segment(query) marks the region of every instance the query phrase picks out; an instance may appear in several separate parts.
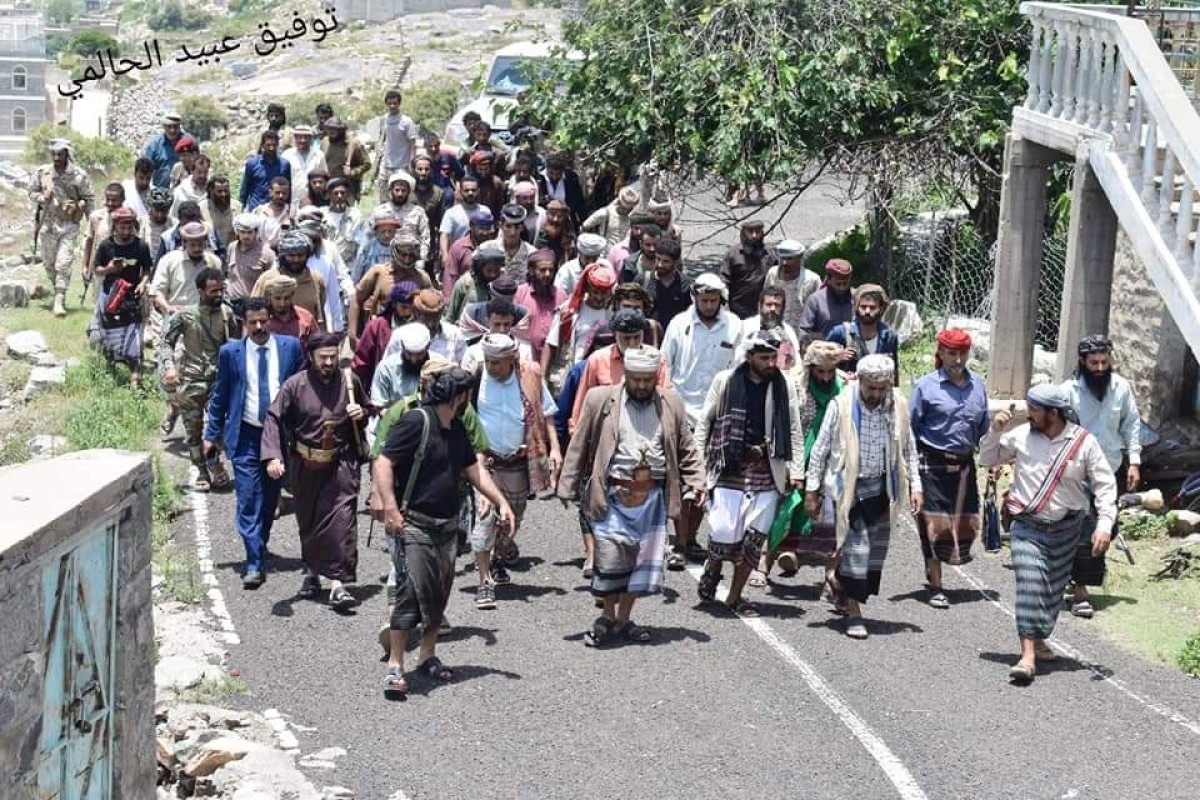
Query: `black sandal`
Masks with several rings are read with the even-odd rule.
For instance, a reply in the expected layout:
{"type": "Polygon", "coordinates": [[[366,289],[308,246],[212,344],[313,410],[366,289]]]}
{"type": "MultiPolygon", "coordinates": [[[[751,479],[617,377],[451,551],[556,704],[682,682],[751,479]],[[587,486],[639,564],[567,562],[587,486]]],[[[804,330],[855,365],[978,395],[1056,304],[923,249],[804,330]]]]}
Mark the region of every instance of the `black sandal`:
{"type": "Polygon", "coordinates": [[[430,679],[443,682],[451,682],[454,678],[454,672],[449,668],[436,656],[432,656],[417,667],[418,671],[430,679]]]}
{"type": "Polygon", "coordinates": [[[609,641],[613,633],[613,629],[612,622],[605,617],[599,617],[593,623],[591,628],[584,633],[584,644],[589,647],[602,647],[609,641]]]}
{"type": "Polygon", "coordinates": [[[615,634],[628,641],[638,643],[645,643],[653,640],[653,635],[649,629],[636,625],[632,620],[628,620],[622,625],[618,626],[615,630],[615,634]]]}
{"type": "Polygon", "coordinates": [[[384,685],[383,692],[386,699],[402,701],[406,699],[408,687],[401,667],[391,667],[388,670],[384,680],[384,685]]]}
{"type": "Polygon", "coordinates": [[[719,571],[706,570],[702,574],[699,580],[698,590],[698,594],[702,601],[709,602],[715,601],[717,589],[721,579],[721,575],[719,571]]]}

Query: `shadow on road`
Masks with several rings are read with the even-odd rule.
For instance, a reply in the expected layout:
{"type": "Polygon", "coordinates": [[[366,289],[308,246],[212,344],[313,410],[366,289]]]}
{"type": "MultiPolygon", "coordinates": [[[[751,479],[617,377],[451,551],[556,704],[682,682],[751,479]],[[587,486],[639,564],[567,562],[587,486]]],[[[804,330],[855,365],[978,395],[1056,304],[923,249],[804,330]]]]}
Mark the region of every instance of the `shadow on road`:
{"type": "MultiPolygon", "coordinates": [[[[999,593],[992,589],[983,590],[958,588],[958,589],[943,588],[942,592],[952,606],[960,604],[984,601],[997,601],[1000,597],[999,593]]],[[[915,589],[909,592],[891,596],[888,601],[917,601],[923,604],[928,603],[929,589],[915,589]]]]}
{"type": "Polygon", "coordinates": [[[1116,595],[1089,593],[1089,599],[1094,609],[1098,611],[1120,604],[1137,604],[1138,600],[1135,597],[1116,595]]]}
{"type": "MultiPolygon", "coordinates": [[[[1037,676],[1041,676],[1061,672],[1073,672],[1090,669],[1088,666],[1070,658],[1061,655],[1057,659],[1050,661],[1041,660],[1037,662],[1036,668],[1037,676]]],[[[1018,661],[1019,653],[1015,650],[1010,652],[979,652],[980,660],[988,661],[1010,667],[1018,661]]],[[[1100,668],[1107,675],[1112,675],[1111,670],[1100,668]]],[[[1103,679],[1103,675],[1097,675],[1095,679],[1103,679]]]]}
{"type": "Polygon", "coordinates": [[[454,681],[446,682],[436,681],[418,672],[411,672],[407,674],[409,689],[408,696],[427,696],[436,690],[461,684],[467,681],[491,675],[495,675],[512,680],[522,680],[522,675],[518,673],[487,667],[475,665],[464,665],[446,664],[454,673],[454,681]]]}
{"type": "MultiPolygon", "coordinates": [[[[711,642],[711,636],[705,632],[693,629],[675,626],[665,627],[641,626],[650,632],[654,638],[645,642],[634,642],[616,636],[606,641],[602,647],[587,649],[609,650],[624,647],[636,647],[659,646],[687,641],[706,643],[711,642]]],[[[583,642],[585,633],[580,632],[563,636],[563,641],[578,642],[583,642]]]]}
{"type": "MultiPolygon", "coordinates": [[[[548,595],[563,596],[569,594],[566,590],[556,586],[541,586],[525,584],[510,583],[496,586],[497,601],[501,603],[517,600],[527,602],[531,599],[548,595]]],[[[476,593],[477,586],[473,585],[460,587],[459,592],[472,595],[476,593]]]]}
{"type": "MultiPolygon", "coordinates": [[[[924,629],[920,626],[912,623],[884,620],[873,618],[868,615],[864,619],[868,632],[870,636],[883,635],[892,635],[906,633],[924,633],[924,629]]],[[[834,616],[824,621],[816,621],[808,623],[809,628],[827,628],[840,634],[844,633],[850,617],[834,616]]]]}

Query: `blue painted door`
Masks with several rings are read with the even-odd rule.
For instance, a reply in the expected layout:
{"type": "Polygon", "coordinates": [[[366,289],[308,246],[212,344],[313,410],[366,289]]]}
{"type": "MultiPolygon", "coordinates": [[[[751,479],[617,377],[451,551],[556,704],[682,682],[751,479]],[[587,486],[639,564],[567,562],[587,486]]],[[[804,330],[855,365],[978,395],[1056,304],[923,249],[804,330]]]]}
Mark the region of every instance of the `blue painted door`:
{"type": "Polygon", "coordinates": [[[88,531],[72,548],[50,562],[43,570],[45,665],[45,693],[39,769],[40,796],[46,800],[107,800],[111,797],[112,687],[115,643],[113,639],[116,598],[116,564],[117,522],[111,521],[88,531]]]}

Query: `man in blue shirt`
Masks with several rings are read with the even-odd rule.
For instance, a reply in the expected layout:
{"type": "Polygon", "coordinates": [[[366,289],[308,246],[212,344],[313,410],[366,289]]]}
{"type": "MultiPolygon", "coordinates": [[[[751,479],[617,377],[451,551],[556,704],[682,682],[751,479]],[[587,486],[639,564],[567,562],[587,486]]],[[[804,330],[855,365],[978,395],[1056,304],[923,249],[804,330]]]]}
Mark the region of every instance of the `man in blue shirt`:
{"type": "Polygon", "coordinates": [[[878,353],[890,356],[897,367],[894,373],[895,386],[899,386],[898,335],[880,320],[888,303],[887,291],[877,284],[863,284],[854,291],[854,320],[836,324],[824,338],[843,347],[843,354],[839,361],[839,369],[851,373],[855,373],[858,360],[870,354],[878,353]]]}
{"type": "Polygon", "coordinates": [[[259,153],[246,160],[239,196],[243,209],[250,213],[269,200],[270,184],[274,178],[281,177],[288,180],[290,185],[291,165],[278,156],[279,142],[279,134],[273,130],[265,130],[260,136],[259,153]]]}
{"type": "Polygon", "coordinates": [[[162,117],[163,131],[152,138],[145,148],[142,155],[154,164],[152,186],[171,189],[171,169],[180,159],[174,148],[184,134],[181,125],[181,116],[170,112],[162,117]]]}
{"type": "Polygon", "coordinates": [[[942,588],[941,563],[962,564],[971,560],[970,548],[979,531],[979,499],[976,473],[975,450],[988,429],[989,419],[985,384],[981,378],[967,369],[971,346],[970,336],[960,329],[947,329],[938,334],[935,370],[921,377],[914,386],[910,398],[910,424],[918,446],[920,479],[924,492],[924,505],[918,521],[929,589],[928,601],[934,608],[948,608],[949,602],[942,588]]]}

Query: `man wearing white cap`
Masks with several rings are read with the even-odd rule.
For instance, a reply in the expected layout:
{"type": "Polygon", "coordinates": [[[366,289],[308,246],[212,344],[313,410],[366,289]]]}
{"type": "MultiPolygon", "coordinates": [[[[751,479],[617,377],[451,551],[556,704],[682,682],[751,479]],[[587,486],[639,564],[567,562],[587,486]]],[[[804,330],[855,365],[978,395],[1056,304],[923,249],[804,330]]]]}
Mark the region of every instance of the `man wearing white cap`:
{"type": "Polygon", "coordinates": [[[171,174],[173,166],[181,160],[176,150],[176,145],[184,134],[181,116],[175,113],[165,113],[162,118],[162,132],[154,136],[146,145],[142,155],[154,164],[154,172],[152,180],[154,186],[169,189],[171,188],[171,174]]]}
{"type": "Polygon", "coordinates": [[[302,188],[308,184],[308,177],[314,170],[321,169],[328,171],[324,154],[318,149],[312,147],[314,131],[307,125],[299,125],[292,129],[292,146],[283,151],[281,158],[290,165],[291,183],[293,188],[292,199],[294,209],[298,208],[302,188]]]}
{"type": "Polygon", "coordinates": [[[807,473],[805,508],[810,519],[818,517],[824,492],[833,501],[839,547],[835,575],[828,581],[839,609],[847,613],[846,635],[863,640],[869,635],[859,605],[879,592],[881,575],[893,531],[906,502],[916,516],[922,511],[923,498],[915,438],[911,428],[907,401],[893,385],[895,363],[888,355],[870,354],[857,363],[857,383],[846,388],[829,404],[810,455],[807,473]]]}
{"type": "Polygon", "coordinates": [[[80,221],[90,216],[94,206],[94,193],[86,172],[74,163],[71,145],[66,139],[53,139],[49,145],[52,161],[38,168],[30,185],[29,196],[40,208],[40,250],[47,281],[54,293],[53,312],[56,317],[66,317],[65,298],[70,282],[80,221]]]}
{"type": "Polygon", "coordinates": [[[557,270],[554,281],[555,286],[560,289],[568,296],[572,294],[585,268],[600,259],[609,246],[604,237],[593,233],[581,233],[576,242],[577,257],[562,264],[557,270]]]}
{"type": "Polygon", "coordinates": [[[734,568],[726,603],[742,616],[758,616],[755,606],[742,600],[742,591],[752,570],[757,567],[781,496],[804,485],[804,443],[800,412],[791,380],[778,369],[778,357],[782,343],[776,332],[760,330],[750,334],[746,359],[733,369],[721,372],[713,381],[696,428],[696,439],[706,466],[710,533],[707,558],[698,591],[702,601],[714,601],[724,561],[733,562],[734,568]]]}
{"type": "Polygon", "coordinates": [[[785,292],[786,302],[783,313],[783,321],[797,331],[803,314],[807,298],[821,286],[820,276],[802,267],[806,249],[801,242],[788,238],[778,243],[774,249],[779,263],[768,270],[764,283],[764,288],[779,287],[785,292]]]}
{"type": "Polygon", "coordinates": [[[404,397],[416,391],[422,367],[429,358],[430,331],[425,325],[415,322],[402,325],[393,332],[391,340],[399,343],[399,348],[383,358],[374,371],[370,392],[370,406],[376,410],[385,410],[404,397]]]}
{"type": "Polygon", "coordinates": [[[400,224],[397,235],[406,233],[416,238],[420,244],[420,261],[424,262],[428,259],[431,239],[428,217],[423,207],[411,201],[411,194],[416,185],[416,180],[408,171],[399,170],[391,174],[387,182],[387,198],[371,213],[376,214],[386,214],[397,220],[400,224]]]}
{"type": "Polygon", "coordinates": [[[233,223],[236,240],[230,244],[228,251],[229,281],[227,287],[230,299],[250,296],[254,286],[263,273],[276,267],[276,256],[273,250],[262,241],[260,234],[263,218],[243,211],[235,217],[233,223]]]}
{"type": "Polygon", "coordinates": [[[597,234],[605,240],[606,248],[613,246],[624,239],[630,228],[630,215],[642,199],[636,189],[626,186],[621,189],[616,199],[603,208],[596,210],[581,225],[581,231],[597,234]]]}
{"type": "Polygon", "coordinates": [[[595,564],[591,579],[592,593],[602,602],[604,611],[584,635],[587,646],[602,646],[618,639],[639,643],[653,640],[655,634],[630,619],[635,599],[661,591],[668,518],[679,521],[685,493],[702,502],[705,491],[701,457],[688,426],[686,413],[678,393],[657,385],[662,355],[653,348],[642,346],[626,350],[624,381],[614,386],[598,387],[588,394],[566,455],[556,493],[564,504],[576,500],[595,537],[595,564]]]}
{"type": "Polygon", "coordinates": [[[515,522],[510,529],[498,526],[496,517],[482,493],[476,495],[477,523],[468,537],[478,565],[479,583],[476,599],[477,609],[495,608],[495,585],[511,582],[503,563],[515,557],[514,539],[531,491],[539,493],[552,488],[561,464],[561,454],[553,421],[557,406],[543,381],[540,366],[520,357],[518,342],[507,334],[490,333],[481,340],[484,362],[475,402],[479,418],[489,444],[484,463],[493,480],[512,508],[515,522]]]}

